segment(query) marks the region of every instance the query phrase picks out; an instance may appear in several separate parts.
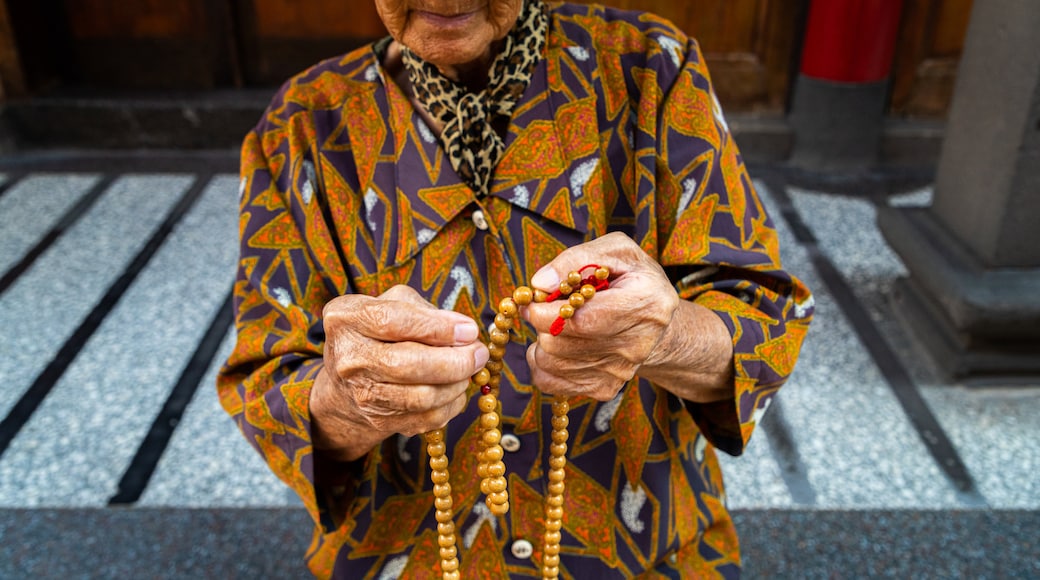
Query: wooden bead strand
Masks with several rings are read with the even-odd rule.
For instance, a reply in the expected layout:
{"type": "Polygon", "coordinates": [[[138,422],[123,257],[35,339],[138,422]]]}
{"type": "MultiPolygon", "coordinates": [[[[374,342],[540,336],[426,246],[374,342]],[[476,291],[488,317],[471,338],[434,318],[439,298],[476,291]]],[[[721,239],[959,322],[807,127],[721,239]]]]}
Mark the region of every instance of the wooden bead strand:
{"type": "MultiPolygon", "coordinates": [[[[479,422],[481,449],[478,455],[478,475],[481,479],[480,486],[492,515],[505,515],[509,509],[507,484],[501,444],[499,389],[506,347],[519,315],[519,308],[535,302],[544,302],[567,298],[550,330],[553,336],[560,335],[567,320],[600,290],[608,287],[609,269],[591,265],[568,274],[557,290],[549,294],[526,286],[517,287],[512,296],[501,300],[491,333],[488,347],[490,354],[487,364],[471,378],[481,392],[477,405],[481,413],[479,422]],[[580,275],[587,269],[594,269],[594,274],[585,278],[580,275]]],[[[559,573],[568,432],[569,403],[565,397],[556,395],[552,407],[552,424],[547,493],[544,505],[546,524],[543,540],[542,576],[546,580],[558,578],[559,573]]],[[[445,438],[445,428],[425,434],[434,492],[443,580],[457,580],[460,576],[445,438]]]]}

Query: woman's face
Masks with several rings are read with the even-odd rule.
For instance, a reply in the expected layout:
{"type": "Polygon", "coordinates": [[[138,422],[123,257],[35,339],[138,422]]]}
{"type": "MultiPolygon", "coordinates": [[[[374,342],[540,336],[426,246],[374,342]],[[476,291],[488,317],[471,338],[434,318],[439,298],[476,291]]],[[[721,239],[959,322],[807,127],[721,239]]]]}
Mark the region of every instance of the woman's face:
{"type": "Polygon", "coordinates": [[[470,64],[478,64],[488,58],[492,43],[506,36],[517,20],[524,0],[375,0],[377,10],[389,33],[399,42],[413,51],[420,57],[441,69],[458,69],[470,64]]]}

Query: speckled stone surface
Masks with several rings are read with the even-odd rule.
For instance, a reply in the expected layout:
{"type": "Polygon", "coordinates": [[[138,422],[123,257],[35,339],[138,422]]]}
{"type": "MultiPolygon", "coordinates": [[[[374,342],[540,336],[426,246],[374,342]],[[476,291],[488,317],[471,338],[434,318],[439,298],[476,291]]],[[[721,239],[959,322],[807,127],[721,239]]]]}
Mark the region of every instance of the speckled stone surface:
{"type": "MultiPolygon", "coordinates": [[[[793,202],[820,242],[820,246],[850,283],[857,299],[865,306],[910,371],[924,398],[963,459],[987,504],[997,508],[1040,508],[1040,448],[1040,411],[1040,384],[1032,386],[969,388],[940,380],[934,361],[901,329],[889,304],[892,286],[898,277],[906,275],[905,267],[888,247],[876,226],[874,206],[868,201],[796,190],[791,192],[793,202]]],[[[895,198],[895,205],[925,206],[931,201],[931,190],[925,189],[895,198]]],[[[816,354],[809,351],[810,360],[816,354]]],[[[930,456],[921,460],[931,462],[930,456]]]]}
{"type": "MultiPolygon", "coordinates": [[[[31,176],[15,184],[0,196],[0,275],[6,272],[49,231],[67,210],[75,204],[98,179],[96,175],[69,174],[65,175],[41,175],[31,176]]],[[[0,185],[6,180],[0,177],[0,185]]]]}
{"type": "MultiPolygon", "coordinates": [[[[236,236],[237,178],[215,178],[109,315],[11,445],[0,464],[0,505],[37,506],[104,506],[199,340],[231,285],[237,250],[236,236]]],[[[156,189],[164,184],[173,192],[183,188],[184,182],[158,177],[141,177],[124,183],[134,204],[148,197],[177,197],[157,194],[156,189]]],[[[121,223],[109,221],[98,225],[102,231],[114,231],[121,223]]]]}
{"type": "MultiPolygon", "coordinates": [[[[813,288],[818,312],[794,374],[777,399],[783,417],[770,410],[741,458],[722,456],[729,505],[743,542],[747,578],[1040,578],[1040,444],[1040,386],[978,389],[946,383],[887,305],[894,280],[906,272],[875,227],[872,200],[788,189],[794,208],[904,365],[970,471],[985,505],[967,507],[929,453],[814,265],[812,253],[793,234],[765,183],[756,182],[777,226],[785,265],[813,288]],[[809,492],[796,499],[791,486],[802,482],[809,492]],[[782,455],[798,456],[795,474],[782,455]],[[789,442],[773,439],[782,425],[789,442]]],[[[302,561],[312,524],[295,496],[270,473],[219,406],[213,385],[215,373],[231,348],[232,332],[227,333],[136,507],[103,508],[230,286],[236,253],[237,175],[214,177],[194,209],[184,218],[0,460],[0,577],[89,578],[307,577],[302,561]]],[[[194,176],[185,174],[123,175],[0,299],[0,418],[8,411],[153,232],[194,176]]],[[[93,183],[93,174],[32,174],[0,197],[0,265],[15,263],[93,183]]],[[[892,205],[925,206],[933,193],[925,188],[890,198],[892,205]]]]}
{"type": "Polygon", "coordinates": [[[217,371],[232,350],[234,335],[233,329],[225,338],[214,360],[189,405],[139,502],[143,506],[178,506],[189,507],[212,506],[286,506],[300,503],[293,492],[276,477],[240,433],[232,420],[220,406],[214,385],[217,371]]]}
{"type": "MultiPolygon", "coordinates": [[[[32,269],[20,277],[0,299],[0,328],[3,334],[0,353],[0,416],[6,416],[11,407],[52,359],[57,348],[62,345],[91,310],[145,242],[192,179],[186,176],[128,176],[117,180],[91,209],[43,255],[37,260],[32,269]]],[[[9,505],[18,501],[0,490],[0,502],[9,505]]],[[[64,428],[47,435],[48,440],[62,440],[64,428]]],[[[74,425],[88,419],[90,412],[84,412],[72,421],[74,425]]],[[[105,361],[94,360],[102,368],[106,368],[105,361]]],[[[0,466],[10,461],[6,456],[0,466]]],[[[0,475],[0,485],[7,480],[0,475]]],[[[34,182],[41,186],[46,182],[34,182]]]]}
{"type": "MultiPolygon", "coordinates": [[[[0,510],[0,578],[309,578],[302,557],[309,542],[310,521],[304,510],[281,508],[197,510],[185,509],[110,508],[59,510],[0,510]]],[[[732,517],[742,538],[745,579],[971,578],[976,579],[1024,579],[1040,577],[1039,517],[1036,512],[1008,511],[885,511],[735,510],[732,517]]]]}

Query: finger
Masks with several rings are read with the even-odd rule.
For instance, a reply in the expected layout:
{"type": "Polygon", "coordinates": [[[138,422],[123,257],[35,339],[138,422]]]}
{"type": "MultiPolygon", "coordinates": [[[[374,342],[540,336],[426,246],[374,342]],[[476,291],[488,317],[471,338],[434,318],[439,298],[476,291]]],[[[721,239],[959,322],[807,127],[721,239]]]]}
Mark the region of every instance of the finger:
{"type": "Polygon", "coordinates": [[[424,414],[453,403],[460,395],[465,395],[469,384],[468,379],[451,384],[433,385],[425,384],[407,385],[391,383],[373,383],[354,389],[353,398],[358,409],[372,422],[380,420],[396,420],[398,424],[388,426],[388,431],[398,431],[401,421],[406,421],[408,415],[424,414]]]}
{"type": "Polygon", "coordinates": [[[338,324],[371,339],[387,342],[412,341],[432,346],[470,345],[478,338],[479,330],[475,322],[465,315],[451,311],[430,308],[428,303],[416,303],[413,299],[397,300],[354,296],[352,301],[343,297],[332,301],[326,306],[323,317],[327,331],[338,324]]]}
{"type": "Polygon", "coordinates": [[[489,358],[489,352],[486,346],[478,342],[466,346],[434,347],[415,342],[371,343],[367,351],[359,356],[343,357],[336,370],[340,376],[346,378],[358,376],[374,377],[376,381],[403,385],[418,384],[449,384],[465,380],[483,368],[489,358]]]}
{"type": "Polygon", "coordinates": [[[432,409],[412,419],[409,426],[397,431],[403,435],[410,437],[444,427],[449,421],[463,412],[468,404],[468,398],[464,392],[446,405],[432,409]]]}
{"type": "Polygon", "coordinates": [[[632,240],[622,233],[614,232],[591,241],[567,249],[562,252],[548,264],[544,266],[531,278],[532,287],[548,292],[552,292],[558,289],[561,281],[571,272],[591,264],[608,267],[614,276],[622,275],[632,267],[633,257],[643,252],[632,240]]]}

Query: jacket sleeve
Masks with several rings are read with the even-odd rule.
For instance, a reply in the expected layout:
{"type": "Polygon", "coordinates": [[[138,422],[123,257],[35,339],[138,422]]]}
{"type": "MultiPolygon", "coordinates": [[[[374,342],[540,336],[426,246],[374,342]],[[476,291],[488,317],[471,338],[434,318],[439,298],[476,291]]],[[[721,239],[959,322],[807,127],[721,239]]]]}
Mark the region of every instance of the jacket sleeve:
{"type": "Polygon", "coordinates": [[[304,131],[296,130],[301,116],[281,119],[270,113],[244,140],[241,157],[240,256],[234,291],[234,305],[237,336],[236,347],[218,376],[217,387],[221,404],[275,474],[298,494],[313,519],[327,532],[333,531],[347,519],[362,481],[373,472],[379,450],[352,463],[336,463],[323,459],[312,447],[309,397],[313,382],[323,365],[324,333],[321,316],[325,304],[336,295],[351,292],[343,263],[338,259],[321,211],[315,209],[316,177],[304,131]]]}
{"type": "Polygon", "coordinates": [[[776,230],[751,181],[713,91],[707,67],[696,41],[664,26],[658,33],[659,52],[649,60],[658,82],[645,86],[643,98],[657,99],[658,107],[645,107],[638,125],[655,128],[654,170],[658,259],[672,277],[682,297],[713,310],[729,328],[733,343],[734,400],[708,404],[687,403],[687,408],[712,445],[732,455],[740,455],[748,442],[755,425],[793,369],[813,313],[813,299],[806,285],[782,268],[776,230]]]}

